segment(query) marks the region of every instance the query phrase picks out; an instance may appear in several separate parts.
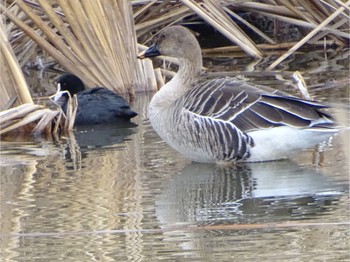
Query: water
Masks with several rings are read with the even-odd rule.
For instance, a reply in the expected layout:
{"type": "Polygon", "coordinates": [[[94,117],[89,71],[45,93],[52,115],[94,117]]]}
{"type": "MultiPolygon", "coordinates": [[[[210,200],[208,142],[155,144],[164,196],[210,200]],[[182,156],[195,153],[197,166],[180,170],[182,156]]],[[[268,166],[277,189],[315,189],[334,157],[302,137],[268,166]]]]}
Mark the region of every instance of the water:
{"type": "MultiPolygon", "coordinates": [[[[1,261],[256,261],[349,261],[349,166],[347,151],[346,133],[337,136],[325,146],[304,151],[290,160],[222,167],[216,165],[191,163],[161,141],[150,126],[147,117],[147,107],[151,94],[143,94],[138,96],[132,107],[141,114],[135,119],[136,126],[115,127],[111,126],[82,128],[59,138],[29,138],[25,136],[1,142],[1,261]]],[[[336,114],[342,116],[348,102],[347,88],[329,89],[326,85],[313,89],[312,95],[318,99],[331,102],[337,105],[336,114]]],[[[281,86],[289,92],[295,90],[283,80],[270,76],[258,77],[253,80],[275,86],[281,86]]],[[[316,85],[328,78],[329,70],[303,74],[309,83],[316,85]]],[[[338,68],[338,77],[346,73],[338,68]]]]}

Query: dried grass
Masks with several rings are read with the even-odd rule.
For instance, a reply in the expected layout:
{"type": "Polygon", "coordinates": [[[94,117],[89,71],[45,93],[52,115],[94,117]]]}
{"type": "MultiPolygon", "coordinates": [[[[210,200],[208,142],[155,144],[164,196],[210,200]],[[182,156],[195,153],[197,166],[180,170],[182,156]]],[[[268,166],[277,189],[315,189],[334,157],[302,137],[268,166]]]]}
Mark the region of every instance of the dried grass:
{"type": "Polygon", "coordinates": [[[158,1],[133,1],[137,21],[142,21],[142,32],[138,31],[138,35],[146,35],[148,31],[155,30],[157,22],[162,21],[158,26],[158,30],[162,27],[170,25],[176,21],[172,15],[181,10],[184,17],[196,14],[219,31],[229,39],[248,55],[254,57],[260,57],[268,54],[260,49],[260,45],[253,42],[231,18],[228,14],[252,30],[264,40],[272,46],[278,46],[285,43],[280,43],[245,20],[236,13],[239,11],[245,11],[259,15],[276,22],[281,22],[296,26],[305,34],[304,37],[285,53],[268,67],[269,70],[273,69],[287,57],[304,45],[308,43],[313,44],[321,39],[326,42],[331,42],[340,47],[348,45],[350,36],[349,31],[350,24],[349,13],[349,1],[345,2],[338,0],[306,1],[300,0],[272,1],[267,0],[258,2],[250,1],[237,1],[193,0],[182,0],[183,5],[176,4],[176,10],[172,11],[169,5],[169,1],[161,6],[158,1]],[[161,9],[168,12],[156,17],[150,15],[161,9]],[[186,7],[193,12],[188,14],[186,7]]]}
{"type": "Polygon", "coordinates": [[[13,104],[19,105],[25,103],[31,103],[33,102],[23,75],[14,53],[11,46],[8,41],[4,26],[2,20],[0,22],[0,34],[1,48],[0,71],[1,78],[0,85],[1,92],[0,101],[0,110],[6,109],[13,104]],[[8,105],[8,101],[12,101],[12,103],[8,105]]]}
{"type": "Polygon", "coordinates": [[[129,94],[132,98],[139,89],[143,90],[145,85],[144,71],[141,62],[137,60],[137,54],[136,37],[133,22],[132,12],[129,1],[122,0],[114,1],[110,0],[106,1],[86,0],[77,1],[61,0],[54,1],[38,0],[34,3],[21,0],[17,0],[15,6],[8,8],[1,4],[1,10],[13,24],[27,35],[38,45],[57,61],[68,71],[80,77],[89,86],[104,86],[121,94],[129,94]]]}
{"type": "MultiPolygon", "coordinates": [[[[1,110],[7,109],[12,105],[26,104],[13,110],[0,113],[1,133],[30,126],[31,133],[56,132],[62,129],[72,129],[77,105],[75,99],[71,100],[66,116],[60,111],[50,110],[33,105],[29,92],[20,68],[34,58],[40,49],[48,56],[56,61],[68,71],[79,76],[89,86],[104,86],[119,93],[128,94],[132,97],[139,91],[155,90],[165,82],[160,72],[172,75],[169,71],[154,70],[150,60],[137,60],[137,51],[146,47],[137,44],[136,37],[144,44],[148,44],[154,31],[173,24],[191,20],[195,16],[202,18],[229,39],[236,45],[214,50],[205,50],[205,52],[221,52],[231,50],[243,50],[247,55],[258,58],[266,55],[272,50],[281,52],[285,49],[290,48],[266,68],[271,71],[285,59],[306,44],[323,47],[323,44],[334,44],[340,47],[348,45],[350,37],[349,30],[350,24],[349,19],[350,1],[330,0],[313,1],[293,0],[263,0],[259,2],[238,1],[194,0],[171,1],[137,0],[132,2],[125,0],[40,0],[32,1],[19,0],[15,1],[1,1],[0,8],[3,16],[7,18],[6,24],[1,23],[1,53],[0,66],[2,79],[1,84],[1,110]],[[276,24],[282,22],[298,27],[304,36],[294,43],[280,43],[272,36],[237,15],[239,11],[246,11],[269,19],[276,24]],[[232,17],[257,34],[267,44],[258,44],[239,27],[232,17]],[[130,2],[133,6],[133,14],[130,2]]],[[[176,64],[176,60],[164,57],[164,60],[176,64]]]]}
{"type": "Polygon", "coordinates": [[[34,135],[41,134],[56,134],[64,130],[73,130],[73,128],[77,110],[77,98],[75,95],[73,98],[69,98],[66,115],[57,104],[57,110],[48,109],[41,105],[37,105],[32,103],[26,103],[16,107],[0,112],[0,136],[12,132],[23,132],[34,135]]]}
{"type": "MultiPolygon", "coordinates": [[[[323,28],[326,26],[337,17],[338,17],[338,15],[342,13],[345,9],[342,5],[331,15],[314,29],[307,35],[284,54],[281,56],[275,61],[267,68],[268,71],[273,69],[279,64],[303,45],[306,43],[314,36],[323,28]]],[[[350,3],[350,1],[348,1],[347,4],[348,6],[350,3]]]]}
{"type": "Polygon", "coordinates": [[[44,0],[30,1],[19,0],[0,2],[1,15],[7,18],[6,25],[1,25],[1,56],[1,75],[4,80],[1,84],[2,94],[0,103],[2,111],[12,106],[27,103],[25,108],[30,108],[30,112],[26,111],[21,107],[14,109],[24,115],[11,114],[11,110],[2,112],[9,117],[1,119],[0,135],[14,130],[29,131],[33,133],[50,132],[58,132],[62,130],[72,130],[77,107],[76,97],[69,101],[66,115],[60,110],[50,110],[34,105],[20,68],[36,55],[39,47],[68,71],[80,77],[89,86],[104,86],[121,94],[128,94],[131,98],[135,96],[135,91],[153,90],[157,88],[155,77],[147,77],[145,73],[152,64],[137,60],[137,44],[130,2],[125,0],[88,0],[74,1],[64,0],[50,1],[44,0]],[[11,43],[6,40],[5,31],[9,36],[11,43]]]}

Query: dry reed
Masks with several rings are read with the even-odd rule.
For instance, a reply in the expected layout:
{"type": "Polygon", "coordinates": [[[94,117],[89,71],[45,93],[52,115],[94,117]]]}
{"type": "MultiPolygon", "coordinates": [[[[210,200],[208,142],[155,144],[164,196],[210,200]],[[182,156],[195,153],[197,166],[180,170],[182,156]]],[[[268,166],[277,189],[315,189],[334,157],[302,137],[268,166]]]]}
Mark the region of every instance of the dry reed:
{"type": "MultiPolygon", "coordinates": [[[[181,11],[182,21],[192,21],[189,19],[184,19],[196,14],[219,31],[234,43],[249,56],[256,57],[260,57],[267,54],[264,50],[260,49],[260,45],[256,43],[241,30],[234,21],[235,20],[243,24],[258,35],[261,39],[270,45],[269,51],[275,46],[279,50],[281,44],[288,44],[286,43],[280,43],[275,40],[273,35],[269,35],[258,28],[241,17],[237,13],[242,11],[264,17],[272,21],[276,26],[280,22],[296,26],[304,36],[293,46],[288,51],[282,55],[267,68],[269,70],[273,69],[287,57],[304,45],[317,43],[321,40],[342,47],[348,45],[350,37],[349,30],[350,23],[349,14],[349,1],[344,2],[337,0],[309,1],[294,1],[290,0],[282,1],[275,1],[263,0],[259,2],[249,1],[224,1],[204,0],[200,1],[192,0],[181,0],[182,5],[177,2],[173,3],[174,11],[171,8],[172,6],[170,1],[165,1],[160,4],[156,1],[133,1],[137,25],[136,26],[138,35],[142,36],[155,29],[170,25],[178,21],[179,17],[179,11],[181,11]],[[161,13],[156,16],[152,15],[158,11],[161,13]]],[[[150,38],[146,38],[146,43],[150,38]]],[[[232,46],[228,48],[236,48],[232,46]]]]}
{"type": "Polygon", "coordinates": [[[8,41],[4,26],[2,20],[0,22],[0,34],[1,48],[0,71],[1,78],[0,85],[1,92],[0,101],[0,110],[6,109],[13,105],[19,105],[25,103],[31,103],[33,102],[30,94],[25,80],[19,65],[13,51],[11,46],[8,41]]]}
{"type": "MultiPolygon", "coordinates": [[[[42,0],[30,1],[18,0],[16,1],[1,1],[0,8],[3,16],[8,19],[1,21],[1,92],[0,109],[4,110],[12,106],[27,103],[33,107],[30,112],[17,108],[24,115],[20,116],[14,114],[12,118],[2,122],[1,131],[34,123],[33,132],[41,132],[49,130],[71,129],[74,122],[68,122],[62,112],[49,110],[33,105],[29,92],[20,68],[33,59],[39,50],[43,50],[47,56],[56,61],[68,71],[77,75],[89,86],[101,85],[120,93],[126,93],[133,97],[137,91],[154,90],[165,82],[159,70],[154,71],[150,60],[136,60],[136,53],[145,46],[137,45],[136,36],[144,43],[148,44],[153,32],[176,23],[189,23],[197,16],[214,27],[236,45],[217,49],[203,50],[207,52],[225,52],[243,50],[247,55],[258,58],[277,50],[280,56],[265,69],[272,70],[285,59],[306,44],[322,47],[326,44],[341,47],[349,45],[349,21],[350,1],[331,0],[313,1],[292,0],[280,1],[263,0],[259,2],[238,1],[192,0],[173,1],[137,0],[132,2],[125,0],[54,0],[50,1],[42,0]],[[295,42],[279,42],[271,35],[238,15],[241,11],[266,18],[274,23],[277,33],[279,23],[285,23],[297,27],[303,36],[295,42]],[[248,35],[237,23],[243,24],[257,35],[262,44],[248,35]],[[280,54],[286,47],[288,50],[280,54]]],[[[67,114],[68,118],[73,117],[77,102],[73,100],[67,114]]],[[[176,64],[176,60],[169,58],[162,58],[168,62],[176,64]]]]}
{"type": "Polygon", "coordinates": [[[8,117],[1,119],[0,135],[14,130],[29,131],[33,133],[50,132],[55,132],[72,129],[77,108],[77,101],[74,97],[69,104],[66,115],[60,110],[51,110],[32,104],[32,100],[20,68],[36,55],[39,47],[68,71],[82,78],[87,86],[104,86],[121,94],[128,94],[131,98],[135,96],[135,91],[151,90],[156,88],[156,82],[154,77],[146,77],[145,71],[153,69],[152,64],[147,61],[138,61],[137,56],[137,44],[130,2],[125,0],[107,1],[84,0],[80,1],[70,1],[66,0],[48,1],[44,0],[30,1],[20,0],[16,1],[1,1],[0,6],[2,16],[6,17],[6,24],[1,26],[1,56],[7,59],[1,59],[1,75],[4,80],[1,86],[2,94],[0,103],[2,111],[12,106],[28,103],[25,107],[31,111],[22,111],[23,107],[16,107],[2,112],[2,116],[8,117]],[[9,34],[10,44],[5,37],[5,30],[9,34]],[[16,58],[20,61],[18,65],[16,58]]]}
{"type": "Polygon", "coordinates": [[[4,4],[0,5],[2,11],[13,24],[27,35],[38,45],[63,66],[68,71],[82,78],[88,86],[103,86],[122,94],[128,94],[133,98],[135,91],[144,90],[147,83],[145,79],[141,62],[137,60],[137,54],[136,37],[133,23],[132,12],[129,1],[124,0],[112,1],[99,1],[91,0],[77,1],[59,0],[55,1],[37,0],[37,5],[30,2],[19,0],[10,8],[6,8],[4,4]]]}

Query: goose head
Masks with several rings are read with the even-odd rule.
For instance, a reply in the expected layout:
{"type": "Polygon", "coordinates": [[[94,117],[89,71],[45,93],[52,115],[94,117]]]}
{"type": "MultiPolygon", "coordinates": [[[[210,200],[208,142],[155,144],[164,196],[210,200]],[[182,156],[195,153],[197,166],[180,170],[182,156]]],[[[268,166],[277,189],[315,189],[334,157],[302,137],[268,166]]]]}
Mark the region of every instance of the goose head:
{"type": "Polygon", "coordinates": [[[157,56],[161,55],[173,57],[179,59],[179,64],[180,66],[179,71],[183,70],[188,73],[190,72],[196,75],[200,73],[202,65],[202,59],[201,50],[197,40],[190,30],[184,27],[180,26],[171,26],[161,31],[156,37],[153,45],[146,50],[142,52],[138,55],[138,58],[144,58],[157,56]]]}

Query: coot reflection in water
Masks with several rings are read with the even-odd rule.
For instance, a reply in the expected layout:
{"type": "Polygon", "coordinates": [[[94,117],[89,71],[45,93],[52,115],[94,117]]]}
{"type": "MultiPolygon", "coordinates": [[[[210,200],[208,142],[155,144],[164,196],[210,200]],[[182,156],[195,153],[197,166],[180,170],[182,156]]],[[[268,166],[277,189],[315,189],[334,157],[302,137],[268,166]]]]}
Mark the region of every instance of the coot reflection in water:
{"type": "Polygon", "coordinates": [[[157,217],[164,227],[171,226],[181,223],[198,223],[202,224],[221,223],[237,224],[242,223],[259,223],[291,220],[296,219],[315,218],[336,203],[338,198],[345,193],[346,187],[315,171],[302,168],[290,161],[278,161],[274,162],[247,164],[233,167],[222,167],[210,164],[197,164],[193,163],[185,167],[180,174],[172,176],[170,180],[166,182],[161,192],[156,199],[156,209],[157,217]]]}
{"type": "Polygon", "coordinates": [[[84,125],[76,126],[74,132],[67,133],[66,136],[68,142],[68,146],[69,150],[66,151],[65,159],[68,160],[79,161],[85,157],[89,152],[99,150],[105,154],[110,150],[115,150],[115,147],[121,146],[122,148],[123,143],[131,140],[131,135],[137,132],[137,125],[131,122],[127,123],[120,124],[116,125],[112,124],[108,125],[84,125]],[[80,156],[77,160],[76,156],[80,156]]]}
{"type": "Polygon", "coordinates": [[[94,148],[97,148],[106,146],[120,143],[131,139],[128,137],[136,132],[137,125],[133,123],[123,123],[123,125],[97,125],[79,126],[75,128],[74,135],[76,140],[82,150],[94,148]]]}

